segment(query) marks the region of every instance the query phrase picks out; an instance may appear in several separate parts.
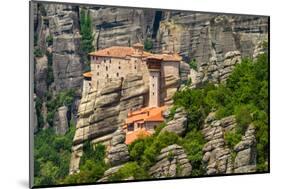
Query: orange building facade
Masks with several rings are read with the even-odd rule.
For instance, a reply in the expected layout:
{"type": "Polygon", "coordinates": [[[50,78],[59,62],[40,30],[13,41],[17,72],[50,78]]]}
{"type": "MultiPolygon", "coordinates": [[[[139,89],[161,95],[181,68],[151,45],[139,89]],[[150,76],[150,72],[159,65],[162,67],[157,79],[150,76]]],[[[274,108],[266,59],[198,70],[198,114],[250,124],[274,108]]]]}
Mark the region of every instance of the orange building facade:
{"type": "Polygon", "coordinates": [[[149,136],[154,133],[156,126],[164,121],[163,114],[163,113],[166,109],[165,105],[161,107],[149,107],[143,108],[139,110],[131,112],[128,113],[128,116],[123,127],[123,128],[126,133],[126,139],[125,143],[128,144],[132,143],[136,139],[144,137],[149,136]]]}

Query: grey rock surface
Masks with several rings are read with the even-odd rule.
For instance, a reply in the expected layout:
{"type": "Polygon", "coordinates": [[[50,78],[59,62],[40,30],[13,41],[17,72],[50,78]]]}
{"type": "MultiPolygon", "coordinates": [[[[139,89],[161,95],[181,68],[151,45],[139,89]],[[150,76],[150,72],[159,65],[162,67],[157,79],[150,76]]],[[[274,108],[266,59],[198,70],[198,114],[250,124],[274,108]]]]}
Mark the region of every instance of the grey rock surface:
{"type": "Polygon", "coordinates": [[[192,167],[183,148],[181,146],[174,144],[162,149],[160,153],[156,158],[156,164],[151,167],[149,171],[149,174],[154,178],[161,178],[181,176],[187,176],[191,175],[192,167]]]}

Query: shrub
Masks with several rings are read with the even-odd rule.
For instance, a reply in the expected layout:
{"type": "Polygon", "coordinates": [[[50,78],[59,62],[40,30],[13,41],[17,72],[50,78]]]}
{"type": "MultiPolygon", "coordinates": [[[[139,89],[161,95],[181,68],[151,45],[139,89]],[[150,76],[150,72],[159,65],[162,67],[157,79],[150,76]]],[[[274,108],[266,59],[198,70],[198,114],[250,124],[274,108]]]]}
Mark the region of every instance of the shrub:
{"type": "Polygon", "coordinates": [[[56,136],[54,132],[51,128],[45,130],[41,130],[35,135],[34,140],[34,165],[35,185],[48,185],[59,184],[60,180],[67,176],[69,172],[69,165],[71,153],[72,140],[74,136],[75,131],[75,127],[73,122],[71,119],[70,124],[70,128],[68,132],[63,136],[56,136]]]}
{"type": "Polygon", "coordinates": [[[146,171],[140,166],[135,162],[130,162],[128,163],[127,163],[122,167],[115,173],[111,176],[110,176],[109,180],[112,181],[119,181],[127,178],[132,177],[137,180],[140,179],[145,179],[149,178],[147,171],[146,171]]]}
{"type": "Polygon", "coordinates": [[[52,35],[48,35],[46,39],[46,41],[48,45],[49,46],[53,44],[53,36],[52,35]]]}
{"type": "Polygon", "coordinates": [[[226,142],[226,143],[230,148],[231,150],[232,148],[232,151],[236,144],[237,144],[241,141],[242,135],[239,133],[234,131],[232,132],[226,132],[224,136],[224,138],[226,142]]]}
{"type": "Polygon", "coordinates": [[[197,176],[202,175],[204,174],[204,170],[201,162],[203,157],[203,153],[202,150],[205,143],[206,143],[202,134],[201,131],[196,131],[198,130],[194,129],[193,130],[187,133],[183,141],[183,146],[185,150],[192,165],[192,176],[197,176]]]}
{"type": "Polygon", "coordinates": [[[34,56],[37,57],[43,57],[43,53],[40,48],[35,48],[34,51],[34,56]]]}
{"type": "Polygon", "coordinates": [[[151,51],[153,48],[153,40],[152,42],[151,38],[146,38],[144,42],[144,50],[147,51],[151,51]]]}
{"type": "Polygon", "coordinates": [[[191,69],[193,69],[197,71],[198,67],[197,63],[195,59],[194,59],[188,63],[191,69]]]}
{"type": "Polygon", "coordinates": [[[127,163],[122,167],[115,173],[111,176],[110,176],[109,180],[112,181],[119,181],[127,178],[132,177],[136,180],[141,179],[145,179],[149,178],[149,176],[147,172],[140,166],[135,162],[130,162],[128,163],[127,163]]]}

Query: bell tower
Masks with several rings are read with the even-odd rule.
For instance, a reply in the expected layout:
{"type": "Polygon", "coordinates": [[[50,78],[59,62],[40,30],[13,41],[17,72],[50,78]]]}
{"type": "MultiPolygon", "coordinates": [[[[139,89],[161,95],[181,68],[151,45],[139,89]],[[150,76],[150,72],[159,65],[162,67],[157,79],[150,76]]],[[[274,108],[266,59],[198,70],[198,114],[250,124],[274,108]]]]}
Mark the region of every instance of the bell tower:
{"type": "Polygon", "coordinates": [[[147,64],[149,72],[149,104],[148,102],[149,107],[159,107],[160,105],[160,86],[161,68],[161,59],[160,59],[156,57],[151,57],[147,59],[147,64]]]}

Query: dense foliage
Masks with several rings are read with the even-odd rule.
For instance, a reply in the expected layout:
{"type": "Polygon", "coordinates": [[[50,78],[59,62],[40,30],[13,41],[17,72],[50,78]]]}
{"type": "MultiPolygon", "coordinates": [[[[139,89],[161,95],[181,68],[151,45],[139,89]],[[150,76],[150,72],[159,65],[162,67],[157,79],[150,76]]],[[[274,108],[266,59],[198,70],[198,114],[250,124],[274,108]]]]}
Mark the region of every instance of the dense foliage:
{"type": "MultiPolygon", "coordinates": [[[[202,148],[206,142],[201,132],[202,126],[207,115],[211,112],[216,112],[216,118],[220,119],[227,116],[235,115],[237,123],[235,129],[229,132],[225,133],[225,139],[228,146],[232,149],[241,139],[249,125],[253,124],[256,129],[257,151],[257,170],[262,172],[268,170],[268,118],[268,58],[266,54],[260,56],[257,60],[244,59],[241,63],[236,66],[234,70],[225,83],[214,85],[207,83],[195,89],[190,89],[188,86],[176,93],[173,98],[174,105],[169,114],[168,121],[173,119],[177,108],[183,108],[186,113],[188,121],[187,129],[185,135],[181,137],[173,133],[159,131],[166,126],[166,123],[159,124],[152,136],[138,139],[129,145],[129,149],[130,161],[109,178],[110,181],[114,181],[131,178],[138,179],[149,179],[148,169],[156,163],[156,158],[160,153],[161,149],[173,144],[177,144],[183,147],[192,165],[192,176],[196,176],[206,174],[202,162],[203,155],[202,148]]],[[[64,136],[55,136],[51,129],[41,130],[35,135],[35,185],[81,183],[90,183],[95,182],[100,179],[109,167],[104,161],[105,153],[105,146],[98,144],[94,145],[89,142],[84,143],[83,150],[84,152],[80,162],[80,172],[72,175],[68,175],[71,144],[74,132],[74,127],[71,122],[71,130],[64,136]]],[[[62,105],[70,106],[73,101],[74,95],[74,91],[63,91],[47,101],[48,115],[52,118],[55,110],[62,105]]],[[[36,110],[40,110],[42,105],[41,101],[36,99],[36,110]]],[[[49,117],[48,121],[51,125],[52,121],[49,117]]],[[[39,116],[38,120],[39,124],[41,119],[39,116]]],[[[232,153],[234,159],[236,154],[232,153]]]]}
{"type": "Polygon", "coordinates": [[[237,65],[232,73],[227,80],[225,84],[214,85],[206,84],[200,88],[192,89],[187,88],[176,93],[174,97],[174,104],[179,107],[183,107],[187,113],[188,121],[188,130],[198,131],[201,127],[204,120],[210,111],[216,111],[216,117],[219,119],[231,115],[236,115],[237,125],[234,131],[226,133],[225,138],[231,149],[240,141],[250,123],[251,123],[256,127],[257,149],[257,165],[258,171],[267,171],[268,145],[268,60],[267,53],[259,56],[257,60],[244,59],[241,63],[237,65]]]}
{"type": "Polygon", "coordinates": [[[48,125],[53,125],[53,122],[54,116],[58,108],[64,105],[65,106],[70,107],[73,102],[73,101],[75,97],[75,90],[73,89],[68,89],[70,90],[66,90],[62,91],[55,96],[53,98],[50,94],[47,96],[47,100],[48,100],[46,105],[47,105],[48,111],[47,118],[47,122],[50,124],[48,125]]]}
{"type": "Polygon", "coordinates": [[[193,69],[197,71],[198,66],[196,60],[194,59],[192,60],[188,63],[191,69],[193,69]]]}
{"type": "Polygon", "coordinates": [[[104,146],[100,144],[93,145],[89,142],[86,142],[83,147],[83,155],[80,162],[80,172],[75,174],[69,175],[62,181],[62,183],[67,184],[73,184],[78,183],[76,184],[83,183],[90,183],[95,182],[103,176],[104,172],[108,167],[108,165],[106,165],[104,161],[105,155],[105,146],[104,146]]]}
{"type": "Polygon", "coordinates": [[[151,51],[153,48],[153,42],[151,38],[146,38],[144,42],[144,50],[147,51],[151,51]]]}
{"type": "Polygon", "coordinates": [[[130,162],[128,163],[127,163],[122,167],[114,174],[108,179],[111,181],[119,181],[125,179],[129,179],[127,178],[133,177],[134,180],[146,179],[150,177],[149,176],[146,170],[139,165],[138,164],[137,162],[130,162]]]}
{"type": "Polygon", "coordinates": [[[82,60],[85,64],[84,70],[87,71],[91,70],[90,69],[90,63],[88,53],[95,49],[94,48],[92,44],[94,36],[93,37],[92,30],[92,22],[89,11],[84,9],[81,9],[80,14],[80,25],[82,40],[81,44],[81,48],[82,52],[81,57],[82,60]]]}
{"type": "Polygon", "coordinates": [[[56,136],[54,132],[51,128],[45,130],[41,130],[35,135],[34,142],[34,165],[35,185],[47,185],[58,184],[69,172],[69,166],[71,151],[72,142],[75,131],[75,127],[73,122],[71,120],[70,124],[70,128],[66,135],[62,136],[56,136]]]}

